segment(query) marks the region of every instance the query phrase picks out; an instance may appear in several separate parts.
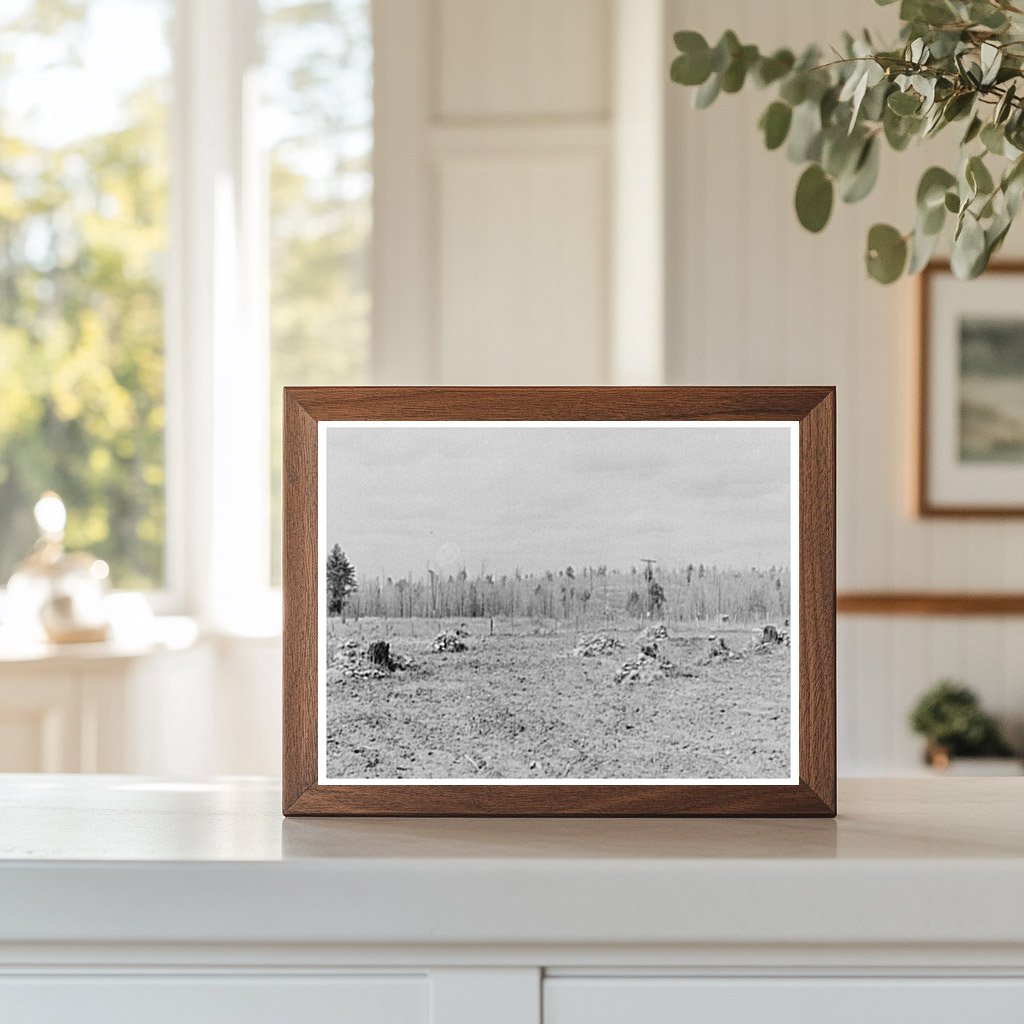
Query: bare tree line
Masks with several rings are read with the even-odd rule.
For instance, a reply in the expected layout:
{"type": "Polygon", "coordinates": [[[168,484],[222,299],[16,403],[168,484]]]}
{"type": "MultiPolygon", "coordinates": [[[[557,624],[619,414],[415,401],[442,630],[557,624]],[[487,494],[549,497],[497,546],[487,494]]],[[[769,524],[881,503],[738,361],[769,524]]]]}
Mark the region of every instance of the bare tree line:
{"type": "Polygon", "coordinates": [[[471,578],[465,570],[446,576],[428,568],[425,575],[394,578],[359,575],[358,588],[346,598],[345,613],[357,617],[463,619],[483,617],[562,620],[594,623],[624,618],[702,621],[728,615],[732,621],[747,623],[780,622],[790,616],[790,572],[788,566],[737,570],[693,564],[660,571],[649,566],[621,571],[602,566],[564,569],[537,574],[496,575],[481,573],[471,578]]]}

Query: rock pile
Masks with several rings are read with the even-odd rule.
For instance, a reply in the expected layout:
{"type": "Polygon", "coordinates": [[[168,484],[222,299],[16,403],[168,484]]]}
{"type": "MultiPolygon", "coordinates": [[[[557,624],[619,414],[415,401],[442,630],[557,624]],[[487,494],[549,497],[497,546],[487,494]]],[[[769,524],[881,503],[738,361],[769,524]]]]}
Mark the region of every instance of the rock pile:
{"type": "Polygon", "coordinates": [[[439,653],[457,653],[467,650],[467,646],[463,638],[467,634],[462,630],[451,631],[445,630],[436,635],[432,643],[432,651],[439,653]]]}
{"type": "Polygon", "coordinates": [[[611,654],[624,647],[622,641],[613,636],[599,634],[585,635],[580,636],[571,654],[578,657],[592,657],[611,654]]]}
{"type": "Polygon", "coordinates": [[[358,646],[355,640],[344,640],[335,636],[328,636],[326,642],[326,659],[328,668],[334,667],[337,663],[351,658],[355,653],[358,646]]]}
{"type": "Polygon", "coordinates": [[[639,657],[634,661],[623,662],[615,677],[617,682],[642,682],[647,683],[666,678],[667,674],[672,673],[675,667],[672,663],[660,655],[657,643],[653,641],[641,643],[639,657]]]}
{"type": "Polygon", "coordinates": [[[711,636],[707,638],[711,646],[706,655],[698,664],[703,665],[707,665],[721,658],[730,659],[741,655],[737,652],[733,651],[728,648],[723,637],[711,636]]]}
{"type": "Polygon", "coordinates": [[[384,641],[373,641],[366,649],[361,649],[355,640],[341,640],[337,638],[329,637],[327,643],[327,668],[336,672],[336,678],[347,679],[381,679],[395,671],[402,671],[415,667],[412,659],[407,656],[396,654],[390,649],[390,644],[384,641]]]}

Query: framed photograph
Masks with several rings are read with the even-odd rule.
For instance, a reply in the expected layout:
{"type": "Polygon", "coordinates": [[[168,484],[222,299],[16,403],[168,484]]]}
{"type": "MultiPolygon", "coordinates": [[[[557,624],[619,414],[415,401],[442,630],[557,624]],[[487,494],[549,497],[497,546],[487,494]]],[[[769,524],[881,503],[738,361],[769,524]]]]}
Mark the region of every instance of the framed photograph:
{"type": "Polygon", "coordinates": [[[946,263],[934,263],[921,274],[919,301],[919,396],[917,462],[917,512],[922,516],[1024,516],[1024,264],[991,264],[982,277],[969,281],[958,281],[946,263]]]}
{"type": "Polygon", "coordinates": [[[835,812],[835,397],[833,388],[288,388],[284,404],[284,813],[289,815],[660,816],[707,815],[833,816],[835,812]]]}

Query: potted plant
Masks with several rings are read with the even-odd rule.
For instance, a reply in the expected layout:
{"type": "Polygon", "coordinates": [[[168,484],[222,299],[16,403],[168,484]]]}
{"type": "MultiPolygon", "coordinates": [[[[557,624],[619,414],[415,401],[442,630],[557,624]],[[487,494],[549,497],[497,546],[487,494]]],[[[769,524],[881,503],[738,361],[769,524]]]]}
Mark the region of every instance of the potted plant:
{"type": "MultiPolygon", "coordinates": [[[[901,0],[898,43],[879,46],[866,31],[856,37],[848,32],[827,51],[813,46],[799,56],[787,49],[764,53],[727,30],[713,47],[697,31],[676,32],[677,55],[670,68],[673,81],[696,88],[696,107],[707,107],[722,93],[734,93],[751,83],[776,93],[758,123],[769,151],[785,146],[788,159],[805,167],[796,186],[795,203],[798,220],[808,231],[818,232],[828,223],[837,194],[846,203],[858,202],[870,193],[879,177],[881,148],[903,151],[913,140],[926,139],[956,124],[962,132],[958,166],[928,168],[919,182],[913,226],[908,230],[876,223],[867,234],[866,259],[867,273],[883,285],[922,269],[933,256],[946,223],[953,221],[951,267],[961,279],[978,276],[1002,243],[1024,199],[1024,3],[1020,0],[901,0]]],[[[883,7],[896,0],[875,0],[883,7]]]]}
{"type": "Polygon", "coordinates": [[[976,694],[969,688],[951,680],[943,680],[922,696],[910,715],[910,723],[914,732],[926,737],[925,762],[939,771],[951,770],[955,759],[998,759],[994,765],[976,760],[964,774],[1019,774],[1019,763],[992,716],[982,710],[976,694]],[[1012,766],[1007,759],[1013,759],[1012,766]]]}

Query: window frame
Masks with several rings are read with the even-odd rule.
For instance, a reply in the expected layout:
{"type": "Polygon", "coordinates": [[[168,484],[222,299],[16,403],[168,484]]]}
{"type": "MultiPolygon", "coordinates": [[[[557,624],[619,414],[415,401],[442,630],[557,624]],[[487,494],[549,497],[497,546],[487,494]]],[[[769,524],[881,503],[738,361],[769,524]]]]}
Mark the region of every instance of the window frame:
{"type": "MultiPolygon", "coordinates": [[[[165,411],[165,511],[164,584],[139,592],[157,615],[187,615],[207,633],[260,637],[281,632],[281,589],[271,583],[269,332],[268,160],[260,140],[260,0],[171,0],[172,97],[169,118],[169,182],[166,269],[163,291],[165,411]]],[[[0,611],[6,593],[0,586],[0,611]]]]}
{"type": "Polygon", "coordinates": [[[149,595],[154,610],[190,614],[208,631],[268,636],[280,630],[280,591],[270,584],[269,436],[266,235],[266,162],[258,138],[260,8],[257,0],[177,0],[174,15],[174,97],[172,113],[169,269],[165,305],[167,424],[167,489],[166,590],[149,595]]]}

